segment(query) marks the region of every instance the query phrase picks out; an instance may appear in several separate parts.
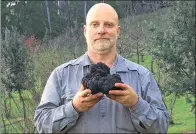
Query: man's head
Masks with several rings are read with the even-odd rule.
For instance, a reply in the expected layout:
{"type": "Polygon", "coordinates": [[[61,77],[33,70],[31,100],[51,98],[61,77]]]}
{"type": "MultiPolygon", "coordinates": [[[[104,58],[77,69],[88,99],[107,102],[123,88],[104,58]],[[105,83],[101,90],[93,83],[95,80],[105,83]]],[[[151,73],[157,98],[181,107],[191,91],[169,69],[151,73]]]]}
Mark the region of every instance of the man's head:
{"type": "Polygon", "coordinates": [[[114,8],[109,5],[105,3],[97,3],[99,4],[95,4],[89,11],[86,17],[86,25],[84,25],[84,33],[87,43],[88,47],[88,51],[91,51],[100,54],[108,53],[108,52],[112,51],[116,52],[116,44],[117,38],[120,32],[120,27],[118,24],[118,16],[114,8]]]}

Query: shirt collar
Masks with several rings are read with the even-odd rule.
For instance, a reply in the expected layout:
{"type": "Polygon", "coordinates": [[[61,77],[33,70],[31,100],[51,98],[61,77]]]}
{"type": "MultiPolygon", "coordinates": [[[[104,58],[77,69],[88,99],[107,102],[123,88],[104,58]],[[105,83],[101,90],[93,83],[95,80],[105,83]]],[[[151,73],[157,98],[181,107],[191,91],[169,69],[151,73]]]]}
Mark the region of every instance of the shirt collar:
{"type": "Polygon", "coordinates": [[[82,56],[84,56],[83,65],[83,66],[87,66],[92,64],[92,63],[87,53],[87,52],[82,56]]]}
{"type": "Polygon", "coordinates": [[[86,53],[76,59],[72,64],[75,65],[80,64],[78,65],[87,66],[92,64],[92,63],[89,58],[87,54],[87,51],[86,53]]]}
{"type": "MultiPolygon", "coordinates": [[[[112,68],[117,72],[128,72],[130,70],[137,70],[137,67],[133,62],[129,61],[118,54],[117,53],[116,59],[114,63],[112,68]]],[[[79,64],[83,66],[88,66],[92,64],[92,63],[86,51],[85,54],[78,58],[74,63],[75,64],[79,64]]]]}
{"type": "Polygon", "coordinates": [[[128,72],[130,70],[137,70],[138,66],[137,68],[136,64],[124,58],[118,54],[117,53],[117,58],[115,62],[113,67],[116,72],[128,72]]]}
{"type": "Polygon", "coordinates": [[[117,53],[116,59],[114,63],[112,68],[110,68],[116,72],[128,72],[128,69],[125,63],[125,61],[123,57],[122,57],[118,54],[117,53]]]}

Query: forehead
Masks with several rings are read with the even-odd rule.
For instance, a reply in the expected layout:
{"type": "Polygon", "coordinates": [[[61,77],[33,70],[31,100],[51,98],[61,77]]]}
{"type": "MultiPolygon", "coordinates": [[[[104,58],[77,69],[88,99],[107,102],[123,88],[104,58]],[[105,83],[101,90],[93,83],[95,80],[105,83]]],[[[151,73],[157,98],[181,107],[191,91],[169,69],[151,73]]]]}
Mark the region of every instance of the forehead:
{"type": "Polygon", "coordinates": [[[118,17],[115,11],[114,11],[110,9],[104,9],[106,10],[102,9],[94,9],[96,10],[91,10],[88,14],[86,19],[86,23],[88,24],[92,22],[107,22],[118,23],[118,17]]]}

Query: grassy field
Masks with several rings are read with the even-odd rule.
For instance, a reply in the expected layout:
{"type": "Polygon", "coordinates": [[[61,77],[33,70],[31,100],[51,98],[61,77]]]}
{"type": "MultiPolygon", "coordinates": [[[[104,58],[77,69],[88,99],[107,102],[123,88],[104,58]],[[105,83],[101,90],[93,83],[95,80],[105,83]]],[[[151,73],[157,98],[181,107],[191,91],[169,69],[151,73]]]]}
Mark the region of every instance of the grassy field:
{"type": "MultiPolygon", "coordinates": [[[[195,132],[195,115],[190,110],[190,105],[186,102],[185,97],[180,97],[182,98],[178,98],[175,105],[174,110],[174,112],[173,116],[174,122],[176,124],[170,125],[168,133],[177,133],[192,132],[192,133],[195,132]]],[[[166,100],[166,104],[168,103],[166,100]]]]}

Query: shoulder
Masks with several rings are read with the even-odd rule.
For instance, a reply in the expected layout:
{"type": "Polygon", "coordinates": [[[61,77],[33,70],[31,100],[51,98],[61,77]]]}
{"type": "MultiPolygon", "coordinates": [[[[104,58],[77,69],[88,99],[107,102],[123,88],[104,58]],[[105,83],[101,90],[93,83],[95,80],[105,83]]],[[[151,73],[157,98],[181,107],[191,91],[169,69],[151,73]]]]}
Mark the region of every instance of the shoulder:
{"type": "Polygon", "coordinates": [[[77,58],[64,63],[60,65],[55,68],[54,69],[52,72],[53,73],[57,75],[57,76],[61,76],[66,75],[69,73],[73,72],[79,68],[83,66],[84,62],[84,55],[81,56],[77,58]]]}
{"type": "Polygon", "coordinates": [[[143,66],[128,60],[126,60],[127,66],[129,70],[133,70],[133,69],[137,71],[140,75],[144,75],[149,72],[150,72],[148,69],[143,66]]]}
{"type": "Polygon", "coordinates": [[[56,68],[54,69],[58,71],[63,70],[67,68],[77,66],[82,65],[84,59],[83,55],[75,59],[71,60],[56,67],[56,68]]]}
{"type": "Polygon", "coordinates": [[[121,56],[120,57],[124,63],[123,63],[125,67],[126,67],[129,72],[135,71],[140,75],[144,75],[148,73],[150,73],[150,71],[145,67],[136,63],[129,60],[121,56]]]}

